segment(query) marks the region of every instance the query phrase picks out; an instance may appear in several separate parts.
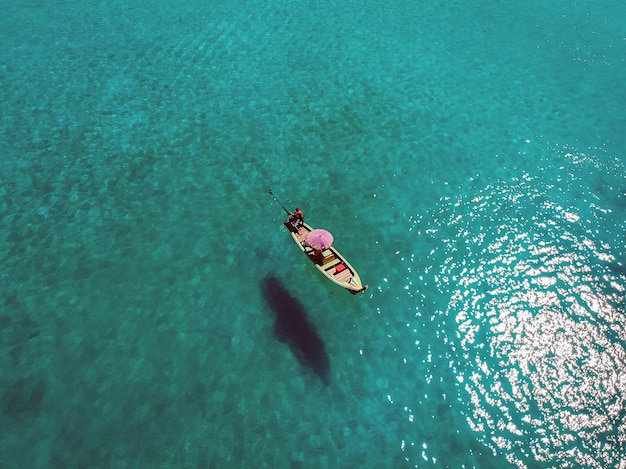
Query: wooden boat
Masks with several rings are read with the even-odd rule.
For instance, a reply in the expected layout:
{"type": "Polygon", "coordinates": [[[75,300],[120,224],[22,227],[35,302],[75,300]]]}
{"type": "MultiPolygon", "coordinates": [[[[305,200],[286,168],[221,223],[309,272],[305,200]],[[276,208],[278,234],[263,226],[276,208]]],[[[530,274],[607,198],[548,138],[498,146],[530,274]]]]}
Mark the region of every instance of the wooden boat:
{"type": "Polygon", "coordinates": [[[269,192],[274,199],[282,208],[287,213],[288,217],[284,224],[289,231],[292,237],[302,252],[306,254],[311,261],[321,273],[334,283],[346,289],[353,294],[365,291],[368,287],[362,285],[360,278],[357,272],[339,252],[337,249],[332,246],[322,251],[317,251],[306,244],[305,239],[308,233],[314,229],[304,222],[304,215],[297,208],[295,213],[290,212],[277,198],[270,188],[269,192]]]}
{"type": "Polygon", "coordinates": [[[365,291],[368,287],[362,285],[361,280],[357,272],[347,260],[340,253],[337,249],[332,246],[324,251],[317,251],[306,245],[305,241],[306,235],[314,229],[304,222],[300,222],[296,231],[288,220],[285,225],[290,231],[292,237],[303,253],[305,253],[309,259],[321,273],[334,283],[346,289],[353,294],[365,291]]]}

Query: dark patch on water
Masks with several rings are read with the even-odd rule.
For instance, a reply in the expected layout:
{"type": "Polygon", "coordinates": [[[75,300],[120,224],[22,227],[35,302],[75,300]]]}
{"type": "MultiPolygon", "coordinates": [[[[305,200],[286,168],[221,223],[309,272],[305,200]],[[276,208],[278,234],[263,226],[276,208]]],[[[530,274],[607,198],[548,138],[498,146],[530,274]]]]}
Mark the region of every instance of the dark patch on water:
{"type": "Polygon", "coordinates": [[[2,332],[0,339],[0,345],[3,349],[13,360],[13,364],[17,366],[19,363],[23,352],[32,341],[41,335],[40,327],[38,322],[28,317],[20,317],[23,312],[24,306],[16,296],[9,296],[4,302],[5,308],[9,314],[0,314],[0,328],[2,332]]]}
{"type": "Polygon", "coordinates": [[[25,378],[14,382],[5,392],[3,398],[3,415],[10,415],[24,412],[28,412],[37,410],[45,394],[45,387],[44,382],[33,378],[25,378]]]}
{"type": "Polygon", "coordinates": [[[610,262],[609,261],[608,266],[610,270],[615,277],[620,278],[626,279],[626,268],[623,263],[618,261],[613,261],[615,262],[610,262]]]}
{"type": "Polygon", "coordinates": [[[312,371],[321,378],[326,386],[328,382],[330,369],[330,359],[325,350],[324,342],[319,336],[314,326],[310,323],[304,306],[294,297],[290,293],[275,276],[266,276],[261,283],[261,290],[264,298],[276,316],[274,331],[275,336],[290,347],[291,351],[301,364],[312,371]]]}

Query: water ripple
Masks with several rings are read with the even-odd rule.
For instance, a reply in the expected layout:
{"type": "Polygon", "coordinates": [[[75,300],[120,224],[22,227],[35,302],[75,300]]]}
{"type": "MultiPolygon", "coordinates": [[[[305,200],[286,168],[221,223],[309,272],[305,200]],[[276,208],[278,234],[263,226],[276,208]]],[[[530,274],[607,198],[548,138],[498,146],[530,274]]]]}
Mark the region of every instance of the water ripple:
{"type": "Polygon", "coordinates": [[[626,281],[623,266],[616,257],[623,248],[618,241],[623,230],[618,221],[611,231],[612,212],[588,189],[584,194],[587,205],[567,199],[572,193],[537,177],[526,175],[518,180],[490,184],[471,197],[447,200],[440,216],[447,226],[440,231],[446,245],[446,260],[436,279],[440,289],[452,294],[446,315],[456,320],[456,334],[461,346],[461,356],[451,366],[461,387],[461,399],[466,405],[467,422],[487,446],[506,455],[509,461],[521,468],[535,460],[560,467],[626,467],[623,449],[626,443],[626,323],[624,316],[626,281]]]}

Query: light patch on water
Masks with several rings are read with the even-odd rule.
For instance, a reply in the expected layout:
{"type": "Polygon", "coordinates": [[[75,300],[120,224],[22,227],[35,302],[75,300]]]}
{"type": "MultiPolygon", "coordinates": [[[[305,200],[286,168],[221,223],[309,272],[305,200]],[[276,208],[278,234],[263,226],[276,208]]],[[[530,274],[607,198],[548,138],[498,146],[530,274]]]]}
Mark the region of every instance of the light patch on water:
{"type": "MultiPolygon", "coordinates": [[[[620,247],[596,237],[602,226],[610,225],[610,209],[600,211],[597,199],[586,207],[571,207],[559,187],[550,187],[527,176],[512,182],[489,186],[467,199],[445,201],[444,213],[451,212],[439,234],[445,241],[448,255],[436,281],[441,291],[452,294],[446,314],[455,320],[461,352],[458,362],[451,362],[466,409],[467,422],[487,446],[504,454],[511,463],[523,469],[534,460],[562,467],[626,467],[622,451],[626,444],[626,323],[624,316],[626,277],[615,256],[620,247]]],[[[589,161],[587,156],[576,161],[589,161]]]]}

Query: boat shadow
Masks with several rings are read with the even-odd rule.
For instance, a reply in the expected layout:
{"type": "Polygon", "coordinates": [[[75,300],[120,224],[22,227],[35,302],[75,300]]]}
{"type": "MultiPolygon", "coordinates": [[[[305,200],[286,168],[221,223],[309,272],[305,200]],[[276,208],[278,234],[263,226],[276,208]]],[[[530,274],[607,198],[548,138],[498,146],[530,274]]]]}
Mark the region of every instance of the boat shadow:
{"type": "Polygon", "coordinates": [[[269,275],[262,280],[260,285],[263,296],[275,315],[274,334],[278,340],[287,344],[294,355],[303,366],[317,375],[325,385],[329,385],[330,359],[325,349],[324,343],[317,332],[314,326],[310,323],[304,306],[294,297],[289,292],[275,276],[269,275]]]}

